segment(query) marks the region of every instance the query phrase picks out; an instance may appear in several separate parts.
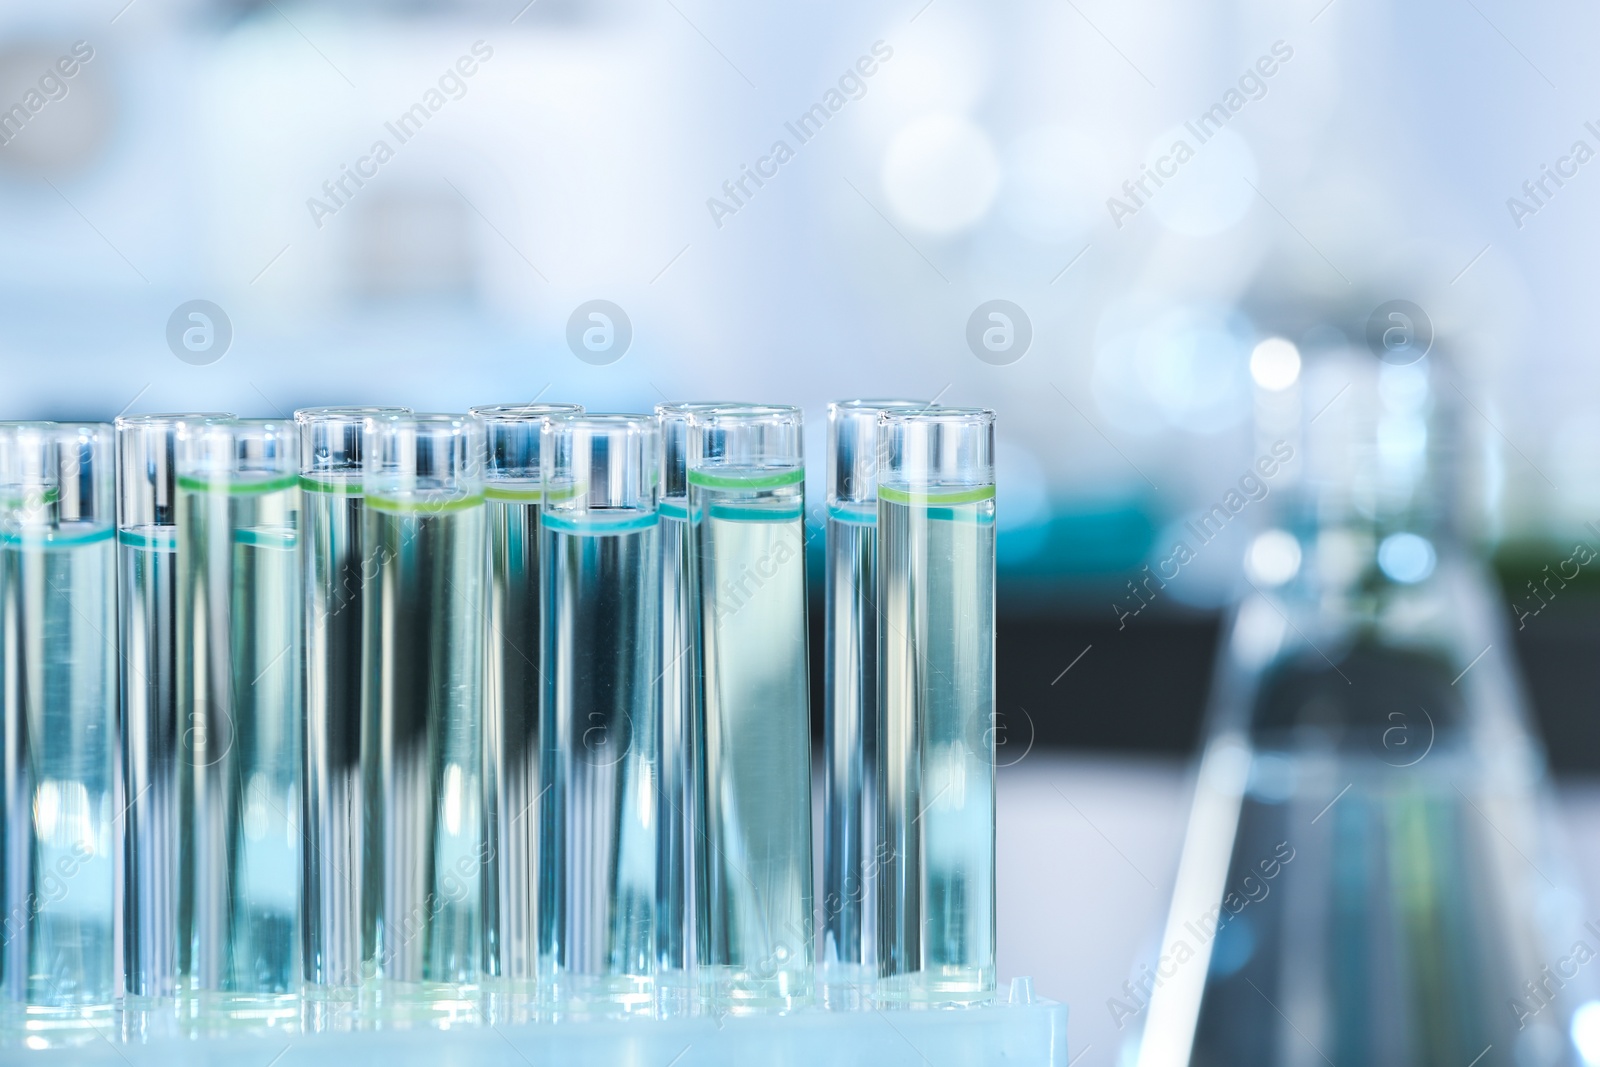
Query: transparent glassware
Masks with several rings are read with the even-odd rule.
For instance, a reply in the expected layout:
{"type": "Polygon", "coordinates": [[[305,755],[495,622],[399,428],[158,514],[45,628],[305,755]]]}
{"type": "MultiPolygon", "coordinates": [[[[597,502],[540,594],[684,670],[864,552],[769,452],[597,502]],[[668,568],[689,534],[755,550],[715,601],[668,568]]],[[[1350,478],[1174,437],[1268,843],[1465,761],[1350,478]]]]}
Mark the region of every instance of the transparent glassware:
{"type": "Polygon", "coordinates": [[[366,569],[364,616],[362,763],[365,780],[364,973],[363,1016],[376,1026],[475,1017],[484,950],[483,889],[496,879],[494,846],[485,832],[483,724],[488,557],[486,552],[482,422],[450,413],[369,416],[363,439],[366,569]]]}
{"type": "Polygon", "coordinates": [[[165,1018],[178,989],[176,906],[179,841],[178,805],[177,606],[176,444],[180,425],[234,417],[225,413],[123,415],[116,420],[117,486],[122,784],[124,800],[122,919],[123,1014],[128,1032],[149,1033],[157,1020],[165,1018]]]}
{"type": "Polygon", "coordinates": [[[541,521],[543,683],[539,737],[544,788],[539,800],[539,909],[540,997],[556,1016],[654,1013],[656,857],[656,721],[660,700],[660,564],[657,523],[659,432],[654,417],[644,415],[576,414],[548,419],[542,433],[545,508],[541,521]]]}
{"type": "Polygon", "coordinates": [[[1490,579],[1457,536],[1449,495],[1454,440],[1430,361],[1391,367],[1361,353],[1328,354],[1307,363],[1300,399],[1264,398],[1264,411],[1294,407],[1309,417],[1281,418],[1252,468],[1265,477],[1281,472],[1296,486],[1249,551],[1245,592],[1224,634],[1184,851],[1158,960],[1141,968],[1109,1005],[1119,1022],[1142,1022],[1137,1062],[1145,1067],[1184,1064],[1576,1064],[1569,1033],[1570,1011],[1594,995],[1594,980],[1575,969],[1560,1000],[1546,1003],[1534,988],[1586,933],[1578,893],[1555,842],[1543,754],[1531,723],[1490,579]]]}
{"type": "Polygon", "coordinates": [[[824,846],[819,963],[821,989],[830,1007],[859,1006],[861,995],[876,980],[878,946],[876,876],[881,831],[877,776],[878,704],[878,621],[877,598],[878,524],[878,425],[881,412],[922,410],[931,406],[924,400],[848,400],[829,404],[826,516],[825,636],[824,846]]]}
{"type": "Polygon", "coordinates": [[[363,606],[366,563],[362,441],[366,418],[406,414],[405,408],[325,407],[297,410],[301,512],[298,541],[303,591],[304,700],[302,850],[302,959],[304,967],[306,1026],[313,1030],[347,1025],[357,1004],[362,974],[362,894],[363,798],[361,760],[363,606]]]}
{"type": "Polygon", "coordinates": [[[699,703],[703,732],[708,938],[709,957],[704,975],[714,1007],[724,1011],[783,1011],[808,1004],[813,996],[814,948],[811,781],[805,580],[804,483],[800,410],[787,407],[713,409],[691,413],[688,477],[696,556],[702,682],[699,703]]]}
{"type": "Polygon", "coordinates": [[[114,944],[116,847],[121,814],[117,772],[117,698],[113,429],[103,424],[0,423],[0,623],[7,637],[0,649],[0,710],[4,710],[0,760],[0,1015],[8,1035],[32,1047],[98,1040],[111,1021],[117,973],[114,944]]]}
{"type": "Polygon", "coordinates": [[[206,420],[180,423],[177,435],[178,632],[177,657],[179,876],[177,899],[177,957],[183,1019],[190,1028],[298,1025],[300,968],[298,924],[300,876],[300,582],[296,541],[299,515],[298,434],[293,424],[272,420],[206,420]]]}
{"type": "Polygon", "coordinates": [[[542,677],[540,522],[544,496],[541,463],[541,430],[548,417],[581,413],[581,406],[564,403],[478,406],[468,412],[485,424],[485,487],[489,572],[485,763],[486,833],[497,854],[497,879],[484,887],[486,1010],[491,1021],[523,1021],[531,1010],[536,989],[538,954],[537,902],[538,797],[541,793],[539,711],[542,677]]]}
{"type": "Polygon", "coordinates": [[[691,416],[695,411],[759,406],[739,402],[693,401],[658,404],[655,409],[661,436],[659,528],[662,592],[662,652],[661,707],[658,722],[658,789],[657,990],[658,1008],[665,1017],[693,1013],[700,1007],[699,968],[709,957],[709,926],[705,915],[706,883],[705,835],[700,819],[705,809],[699,696],[701,661],[698,636],[696,561],[689,500],[688,467],[691,416]]]}
{"type": "Polygon", "coordinates": [[[919,1004],[960,1004],[990,1000],[995,990],[994,635],[995,631],[994,412],[983,409],[934,407],[916,411],[890,410],[880,413],[878,443],[878,731],[876,768],[882,837],[877,863],[879,1001],[919,1004]]]}

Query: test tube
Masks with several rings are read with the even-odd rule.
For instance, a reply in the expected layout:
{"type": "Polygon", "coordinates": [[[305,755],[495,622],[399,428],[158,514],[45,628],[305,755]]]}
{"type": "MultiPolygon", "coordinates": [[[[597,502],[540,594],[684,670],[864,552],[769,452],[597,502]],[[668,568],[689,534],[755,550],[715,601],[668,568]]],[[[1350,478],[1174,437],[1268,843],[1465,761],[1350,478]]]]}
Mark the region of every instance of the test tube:
{"type": "Polygon", "coordinates": [[[361,977],[363,795],[361,773],[361,751],[364,530],[362,434],[366,418],[405,413],[405,408],[326,407],[297,410],[301,504],[299,547],[303,591],[304,689],[302,884],[302,950],[307,1025],[314,1030],[343,1024],[355,1005],[361,977]]]}
{"type": "Polygon", "coordinates": [[[660,685],[660,572],[657,503],[658,428],[652,416],[585,414],[552,419],[545,424],[542,451],[545,491],[542,533],[544,673],[540,736],[545,790],[541,798],[539,939],[542,998],[558,1013],[647,1014],[654,1009],[656,853],[654,736],[660,685]]]}
{"type": "Polygon", "coordinates": [[[537,980],[537,798],[540,793],[539,705],[541,686],[540,512],[542,507],[541,428],[547,417],[581,413],[581,407],[568,404],[527,404],[474,407],[469,413],[484,422],[487,535],[490,573],[487,696],[484,708],[486,831],[498,859],[496,881],[484,884],[485,976],[497,980],[489,1002],[492,1020],[522,1021],[537,980]]]}
{"type": "Polygon", "coordinates": [[[826,703],[824,755],[824,844],[820,975],[830,1006],[859,1006],[861,991],[876,979],[877,941],[876,876],[881,844],[876,771],[878,718],[877,511],[877,437],[880,412],[926,410],[928,402],[903,400],[852,400],[829,404],[825,587],[827,629],[825,655],[826,703]]]}
{"type": "Polygon", "coordinates": [[[493,844],[485,835],[482,791],[486,557],[482,423],[468,415],[409,414],[368,417],[364,432],[365,549],[368,555],[364,610],[363,766],[365,777],[367,910],[363,926],[373,993],[371,1012],[380,1023],[429,1018],[445,1021],[472,1016],[483,956],[482,887],[495,879],[493,844]]]}
{"type": "Polygon", "coordinates": [[[123,415],[116,420],[118,464],[117,498],[123,790],[124,804],[122,931],[124,1010],[131,1019],[176,994],[178,832],[177,590],[176,447],[179,426],[233,417],[225,413],[123,415]]]}
{"type": "Polygon", "coordinates": [[[714,1006],[725,1011],[783,1011],[806,1004],[812,995],[814,955],[810,748],[803,513],[804,489],[800,410],[791,407],[716,408],[692,413],[688,483],[696,530],[702,682],[709,957],[706,977],[714,1006]]]}
{"type": "Polygon", "coordinates": [[[291,421],[239,419],[180,423],[177,434],[178,632],[179,825],[178,961],[184,1018],[192,1028],[245,1022],[267,1026],[293,1026],[298,1020],[300,843],[300,582],[296,544],[299,506],[297,430],[291,421]]]}
{"type": "Polygon", "coordinates": [[[699,662],[694,545],[687,479],[691,413],[719,408],[756,406],[729,402],[672,402],[655,406],[661,435],[660,520],[662,603],[661,643],[662,649],[661,711],[658,720],[657,987],[658,1008],[664,1016],[690,1013],[697,1007],[697,966],[707,958],[709,929],[703,912],[706,901],[704,835],[697,822],[704,808],[698,704],[699,662]]]}
{"type": "Polygon", "coordinates": [[[878,509],[879,698],[878,784],[885,849],[878,863],[880,1000],[939,1004],[984,1001],[995,989],[994,659],[994,530],[993,411],[968,408],[931,408],[919,412],[885,411],[880,415],[878,509]]]}
{"type": "Polygon", "coordinates": [[[97,424],[0,424],[0,684],[4,737],[0,753],[0,908],[0,983],[9,1020],[36,1046],[96,1039],[96,1028],[109,1021],[116,993],[114,849],[118,804],[112,426],[97,424]]]}

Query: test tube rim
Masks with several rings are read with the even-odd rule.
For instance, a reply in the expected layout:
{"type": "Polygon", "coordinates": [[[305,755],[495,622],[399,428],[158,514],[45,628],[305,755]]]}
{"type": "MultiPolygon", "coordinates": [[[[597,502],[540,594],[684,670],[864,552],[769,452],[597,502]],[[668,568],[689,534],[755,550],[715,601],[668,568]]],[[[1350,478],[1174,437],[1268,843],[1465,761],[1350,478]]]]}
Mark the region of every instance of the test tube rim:
{"type": "Polygon", "coordinates": [[[177,492],[178,431],[184,425],[237,418],[234,413],[217,411],[189,411],[185,412],[152,412],[120,415],[114,418],[116,462],[116,510],[119,529],[129,530],[155,527],[174,528],[176,521],[172,511],[177,492]],[[148,463],[130,467],[131,453],[154,448],[165,456],[159,465],[148,463]],[[168,522],[156,521],[163,508],[161,502],[164,495],[168,522]],[[139,517],[149,518],[148,522],[138,522],[139,517]]]}
{"type": "Polygon", "coordinates": [[[345,418],[362,418],[392,414],[411,414],[413,409],[403,406],[345,406],[331,405],[295,409],[292,417],[294,422],[301,425],[321,421],[335,421],[345,418]]]}
{"type": "Polygon", "coordinates": [[[216,411],[207,412],[197,411],[144,413],[116,416],[113,423],[118,430],[157,426],[175,425],[181,422],[231,420],[239,418],[235,413],[216,411]]]}
{"type": "Polygon", "coordinates": [[[997,418],[995,409],[973,406],[938,406],[921,413],[881,412],[879,418],[878,446],[879,454],[877,488],[879,499],[903,503],[928,502],[934,498],[927,494],[935,490],[939,504],[976,503],[994,498],[997,485],[993,433],[997,418]],[[894,427],[929,423],[967,427],[984,433],[983,462],[974,464],[971,472],[948,473],[937,478],[913,477],[903,470],[897,475],[891,476],[887,433],[894,427]]]}
{"type": "Polygon", "coordinates": [[[410,510],[412,497],[438,498],[421,506],[419,510],[439,513],[473,507],[483,503],[488,480],[484,452],[486,435],[484,420],[468,412],[409,412],[369,416],[363,422],[363,434],[381,433],[409,427],[420,432],[435,433],[442,429],[452,437],[465,438],[469,447],[463,453],[466,463],[447,474],[418,475],[416,471],[385,469],[381,451],[374,451],[363,444],[362,483],[368,506],[384,510],[395,510],[394,505],[405,504],[400,510],[410,510]]]}
{"type": "Polygon", "coordinates": [[[530,402],[519,404],[474,405],[467,412],[484,426],[484,477],[492,498],[527,503],[540,499],[542,492],[542,441],[544,424],[550,419],[584,412],[581,404],[559,402],[530,402]],[[522,438],[532,451],[532,463],[504,464],[497,449],[502,440],[510,440],[514,435],[527,435],[522,438]]]}
{"type": "Polygon", "coordinates": [[[26,431],[36,431],[42,434],[52,435],[58,440],[79,431],[90,430],[101,433],[107,430],[116,430],[113,423],[89,420],[58,421],[54,420],[18,420],[0,422],[0,433],[26,431]]]}
{"type": "Polygon", "coordinates": [[[717,408],[691,413],[689,423],[691,442],[686,463],[688,484],[707,487],[711,471],[717,468],[780,472],[800,481],[806,468],[803,409],[794,405],[748,405],[736,408],[717,408]],[[703,438],[696,441],[693,436],[715,430],[759,426],[763,423],[792,430],[794,436],[792,449],[774,457],[756,462],[734,462],[722,456],[707,458],[703,453],[703,438]]]}
{"type": "Polygon", "coordinates": [[[933,401],[901,398],[861,398],[831,401],[828,405],[828,428],[826,466],[826,495],[830,504],[848,508],[875,508],[879,480],[877,466],[879,417],[885,412],[906,412],[925,411],[937,406],[933,401]],[[845,489],[839,446],[847,424],[853,427],[851,431],[853,451],[872,457],[866,464],[871,469],[868,489],[845,489]]]}
{"type": "Polygon", "coordinates": [[[763,403],[744,401],[670,401],[657,403],[654,410],[657,417],[680,416],[687,422],[694,412],[718,409],[739,409],[762,408],[772,406],[763,403]]]}
{"type": "Polygon", "coordinates": [[[567,425],[579,425],[589,423],[604,427],[636,426],[640,429],[648,432],[657,429],[656,417],[652,414],[620,412],[593,412],[581,411],[576,413],[553,416],[550,420],[552,427],[556,424],[567,425]]]}
{"type": "Polygon", "coordinates": [[[213,432],[219,430],[257,432],[272,431],[276,428],[276,436],[298,443],[298,427],[292,419],[257,417],[231,417],[220,419],[208,419],[195,424],[206,432],[213,432]]]}
{"type": "Polygon", "coordinates": [[[880,413],[880,423],[926,420],[952,423],[966,421],[979,425],[996,421],[996,411],[991,408],[976,406],[958,406],[932,405],[917,411],[906,411],[886,410],[880,413]]]}
{"type": "Polygon", "coordinates": [[[411,412],[410,408],[395,405],[349,406],[330,405],[296,409],[293,414],[293,422],[301,434],[299,463],[302,488],[314,492],[333,492],[348,495],[359,492],[364,460],[360,444],[366,432],[366,419],[391,414],[402,415],[411,412]],[[320,453],[314,449],[312,436],[319,427],[344,427],[355,431],[356,443],[353,449],[342,452],[340,462],[332,462],[332,451],[320,453]]]}
{"type": "Polygon", "coordinates": [[[846,411],[868,413],[876,411],[921,411],[934,410],[940,406],[931,401],[900,398],[864,398],[830,401],[828,405],[830,416],[837,411],[846,411]]]}
{"type": "Polygon", "coordinates": [[[91,431],[97,439],[109,439],[114,468],[116,441],[116,428],[113,423],[90,421],[17,420],[13,421],[0,421],[0,435],[14,436],[23,431],[30,431],[57,443],[81,438],[83,431],[91,431]]]}
{"type": "MultiPolygon", "coordinates": [[[[17,441],[19,432],[27,432],[59,450],[65,444],[92,444],[93,457],[88,498],[92,507],[90,520],[79,518],[71,521],[104,522],[109,530],[115,530],[117,511],[116,491],[117,435],[114,423],[97,421],[14,420],[0,422],[0,435],[17,441]],[[99,473],[108,467],[109,475],[99,473]]],[[[0,483],[11,489],[29,490],[44,489],[47,501],[53,491],[57,501],[62,498],[65,486],[59,466],[53,462],[40,466],[35,474],[33,466],[20,464],[15,471],[8,468],[0,471],[0,483]]]]}
{"type": "Polygon", "coordinates": [[[370,420],[385,419],[391,424],[402,422],[407,422],[419,425],[440,425],[455,424],[464,428],[483,421],[471,413],[455,412],[419,412],[407,409],[402,411],[388,411],[366,416],[370,420]]]}
{"type": "Polygon", "coordinates": [[[296,429],[293,418],[254,416],[228,416],[230,417],[206,420],[202,425],[213,427],[224,427],[257,430],[265,429],[275,426],[283,428],[283,432],[287,434],[296,429]]]}
{"type": "Polygon", "coordinates": [[[690,425],[715,426],[720,424],[720,420],[727,419],[743,424],[749,424],[791,416],[797,426],[803,424],[803,409],[796,405],[752,404],[716,405],[690,411],[690,425]]]}
{"type": "Polygon", "coordinates": [[[198,422],[192,435],[180,434],[174,460],[174,473],[178,486],[202,484],[210,488],[231,482],[239,475],[249,476],[239,483],[239,490],[260,492],[278,488],[279,480],[287,480],[286,487],[297,484],[299,473],[299,428],[292,418],[232,417],[223,419],[209,419],[198,422]],[[272,437],[281,445],[270,457],[260,457],[254,465],[240,468],[240,457],[234,456],[228,464],[198,464],[188,450],[198,439],[225,432],[232,443],[249,436],[272,437]]]}
{"type": "MultiPolygon", "coordinates": [[[[659,462],[653,453],[660,446],[660,426],[656,415],[631,412],[582,412],[576,414],[552,417],[544,421],[540,434],[553,437],[564,430],[579,428],[611,434],[619,430],[640,440],[642,467],[648,478],[648,489],[638,504],[585,505],[569,509],[591,514],[609,513],[615,515],[626,513],[656,515],[661,500],[659,462]]],[[[564,505],[587,499],[587,489],[555,474],[557,454],[541,444],[541,474],[546,496],[547,518],[557,518],[560,512],[568,510],[564,505]]]]}
{"type": "Polygon", "coordinates": [[[468,408],[468,415],[479,419],[486,423],[497,422],[515,423],[540,421],[544,418],[584,412],[583,404],[556,402],[524,404],[508,404],[476,405],[468,408]]]}

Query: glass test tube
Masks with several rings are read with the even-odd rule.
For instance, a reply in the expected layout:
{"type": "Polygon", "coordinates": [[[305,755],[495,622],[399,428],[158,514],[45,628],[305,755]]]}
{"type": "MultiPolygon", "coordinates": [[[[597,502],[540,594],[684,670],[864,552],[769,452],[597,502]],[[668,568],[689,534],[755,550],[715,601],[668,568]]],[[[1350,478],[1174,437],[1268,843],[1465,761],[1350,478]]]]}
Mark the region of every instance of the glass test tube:
{"type": "Polygon", "coordinates": [[[728,1010],[784,1010],[807,1003],[812,993],[814,952],[810,750],[803,512],[804,496],[800,410],[786,407],[699,410],[691,415],[690,495],[696,529],[702,671],[701,710],[704,733],[705,816],[709,934],[708,988],[717,1007],[728,1010]]]}
{"type": "Polygon", "coordinates": [[[994,669],[994,530],[993,411],[964,408],[933,408],[918,412],[886,411],[879,418],[879,698],[878,785],[884,831],[884,854],[878,865],[880,999],[946,1003],[983,1000],[995,990],[994,669]]]}
{"type": "Polygon", "coordinates": [[[482,423],[464,415],[413,414],[370,417],[364,431],[365,548],[368,554],[364,610],[363,768],[365,773],[367,910],[363,934],[371,955],[365,967],[375,980],[372,1009],[381,1020],[467,1016],[483,966],[482,887],[495,879],[493,843],[484,836],[482,783],[482,744],[486,567],[482,423]]]}
{"type": "Polygon", "coordinates": [[[881,411],[919,411],[930,407],[926,401],[854,400],[829,404],[826,539],[826,700],[824,778],[824,844],[820,975],[829,1001],[843,997],[845,1007],[854,999],[844,989],[876,978],[877,942],[876,868],[882,857],[877,790],[878,672],[877,558],[878,421],[881,411]]]}
{"type": "Polygon", "coordinates": [[[365,418],[406,413],[404,408],[324,407],[297,411],[301,508],[299,547],[303,590],[304,690],[302,883],[302,957],[307,999],[307,1024],[315,1030],[337,1024],[330,1008],[354,1004],[361,978],[363,796],[361,766],[364,517],[362,436],[365,418]]]}
{"type": "Polygon", "coordinates": [[[540,736],[545,789],[540,804],[540,958],[542,998],[558,1011],[607,1014],[650,1013],[654,1008],[656,853],[655,719],[659,709],[660,568],[657,523],[657,426],[653,417],[641,415],[576,415],[547,421],[542,448],[546,500],[542,523],[544,677],[540,736]]]}
{"type": "Polygon", "coordinates": [[[123,842],[123,959],[125,1006],[130,1015],[176,993],[178,833],[177,589],[176,448],[179,426],[233,417],[224,413],[125,415],[116,420],[118,462],[117,523],[121,655],[122,761],[125,830],[123,842]]]}
{"type": "Polygon", "coordinates": [[[300,585],[296,544],[299,503],[296,428],[279,420],[212,420],[180,424],[177,435],[179,820],[178,961],[181,991],[189,995],[183,1016],[196,1023],[291,1025],[296,1021],[300,967],[297,929],[300,876],[300,585]]]}
{"type": "Polygon", "coordinates": [[[706,896],[703,830],[697,828],[704,805],[698,702],[700,656],[697,635],[695,561],[687,482],[690,418],[693,411],[752,405],[723,402],[673,402],[655,406],[661,435],[660,520],[662,603],[661,641],[662,653],[661,706],[657,730],[658,833],[657,874],[657,1006],[665,1016],[693,1012],[697,1002],[696,971],[708,955],[709,928],[704,915],[706,896]]]}
{"type": "Polygon", "coordinates": [[[519,1022],[537,977],[537,798],[540,794],[539,704],[541,689],[540,515],[543,499],[540,448],[542,426],[547,417],[581,413],[580,406],[564,404],[475,406],[470,413],[484,422],[486,445],[486,503],[490,578],[487,693],[484,723],[486,831],[498,857],[496,881],[484,884],[485,975],[499,980],[495,993],[510,999],[491,998],[491,1018],[519,1022]]]}
{"type": "Polygon", "coordinates": [[[109,1020],[116,992],[114,850],[118,804],[112,427],[98,424],[0,424],[0,628],[0,690],[4,736],[0,756],[0,979],[8,1022],[27,1035],[29,1045],[96,1038],[96,1027],[109,1020]]]}

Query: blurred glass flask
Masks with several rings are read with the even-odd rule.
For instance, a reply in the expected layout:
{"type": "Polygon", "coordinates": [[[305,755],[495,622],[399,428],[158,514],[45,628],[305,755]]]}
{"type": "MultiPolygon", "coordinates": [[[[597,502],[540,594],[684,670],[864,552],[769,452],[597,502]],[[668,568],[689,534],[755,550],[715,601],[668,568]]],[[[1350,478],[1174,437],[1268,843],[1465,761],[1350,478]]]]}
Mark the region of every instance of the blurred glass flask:
{"type": "Polygon", "coordinates": [[[1272,381],[1258,398],[1259,450],[1293,451],[1276,480],[1287,504],[1246,555],[1247,590],[1224,636],[1187,838],[1159,955],[1107,1003],[1117,1022],[1142,1021],[1139,1067],[1320,1063],[1381,1065],[1564,1064],[1577,1062],[1567,1035],[1567,1014],[1584,1000],[1581,975],[1552,1007],[1530,996],[1532,985],[1585,934],[1576,893],[1552,841],[1542,752],[1531,728],[1487,577],[1462,550],[1448,505],[1452,432],[1428,362],[1389,366],[1363,353],[1328,353],[1308,361],[1303,381],[1272,381]]]}

